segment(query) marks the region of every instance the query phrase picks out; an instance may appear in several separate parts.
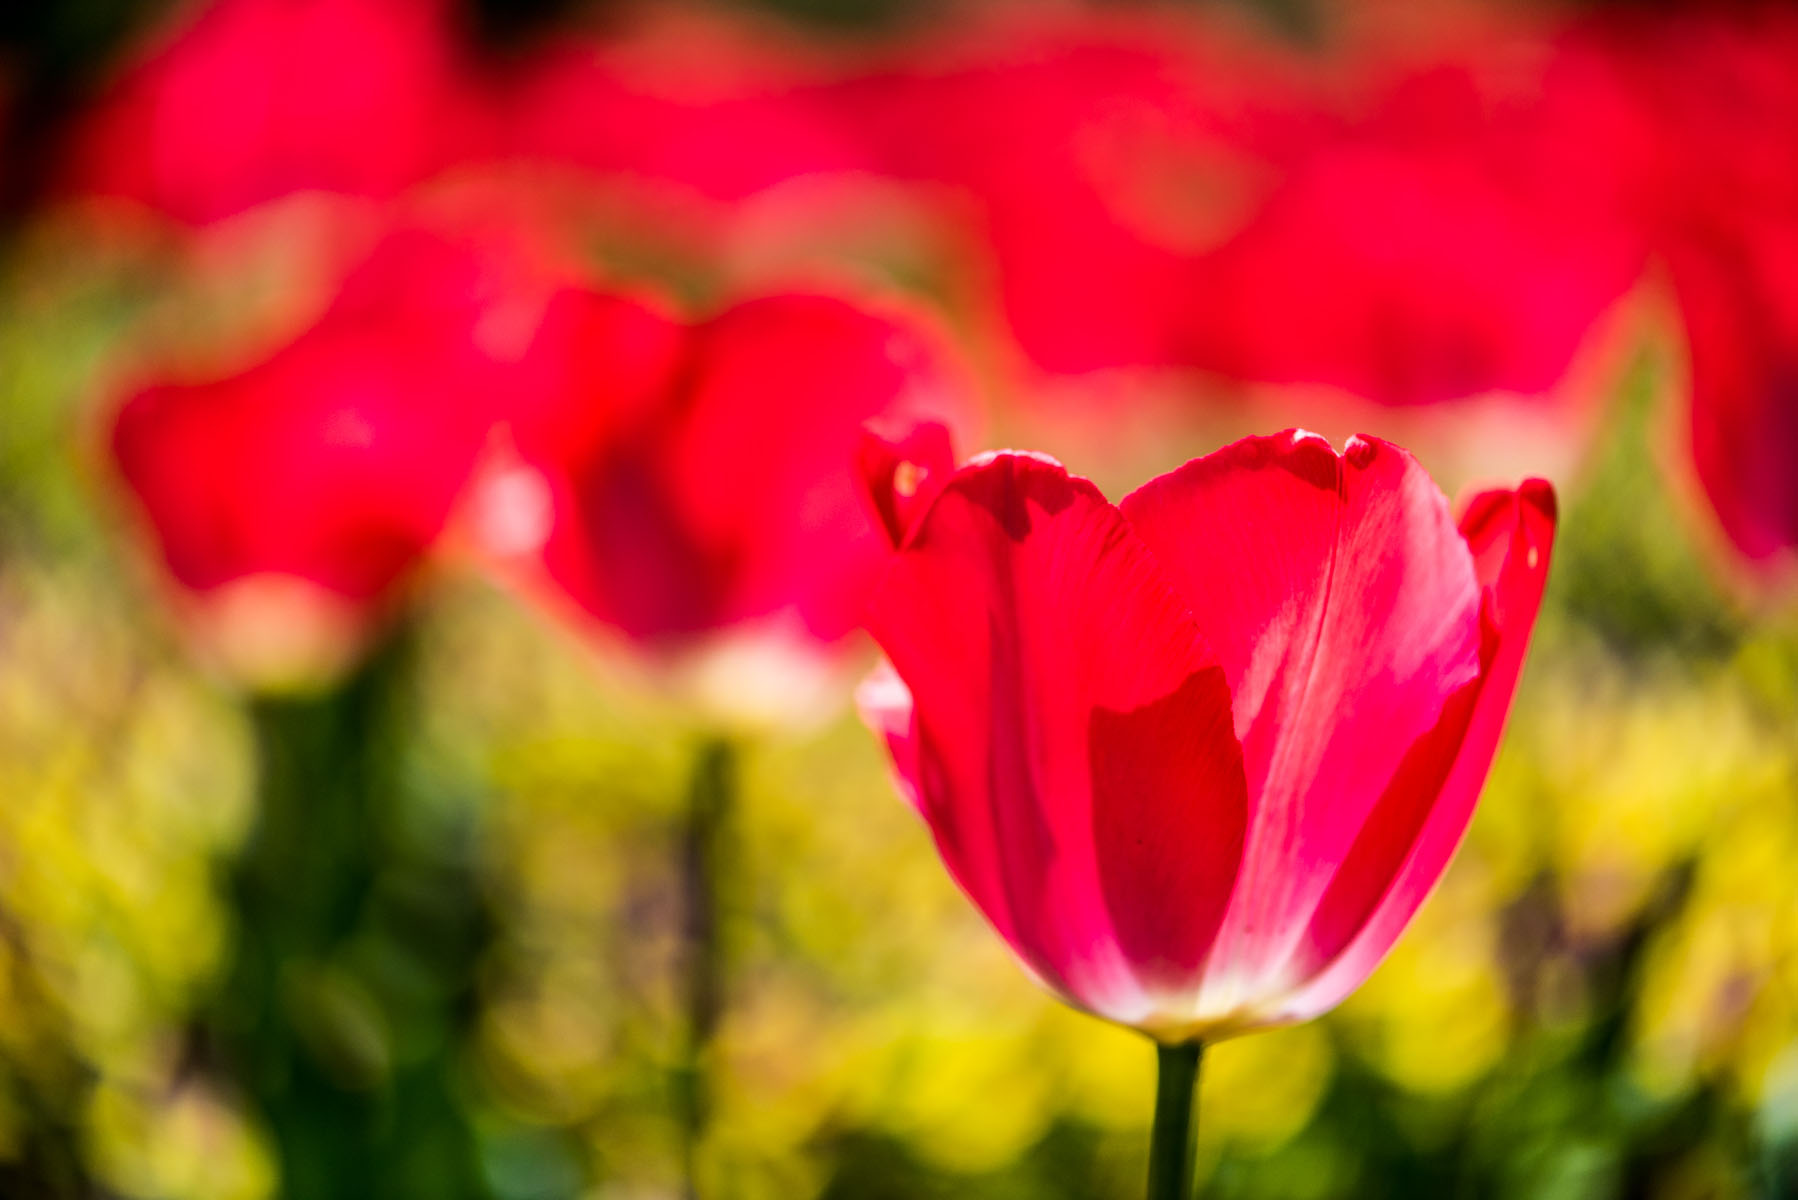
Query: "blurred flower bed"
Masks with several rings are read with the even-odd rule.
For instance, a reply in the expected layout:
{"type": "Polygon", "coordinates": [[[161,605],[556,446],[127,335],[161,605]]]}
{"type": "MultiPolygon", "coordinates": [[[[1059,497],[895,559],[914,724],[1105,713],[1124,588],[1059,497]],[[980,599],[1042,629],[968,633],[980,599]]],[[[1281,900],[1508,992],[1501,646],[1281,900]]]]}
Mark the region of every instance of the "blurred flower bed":
{"type": "MultiPolygon", "coordinates": [[[[407,0],[223,0],[143,17],[49,118],[43,59],[0,57],[1,182],[12,199],[0,294],[0,1195],[258,1199],[276,1187],[269,1136],[223,1076],[208,1023],[233,959],[230,863],[257,820],[257,750],[271,716],[238,694],[239,643],[192,648],[212,610],[178,597],[115,455],[116,414],[142,392],[242,378],[365,302],[394,342],[413,338],[433,437],[467,404],[509,403],[513,433],[468,438],[484,464],[382,613],[344,643],[405,664],[373,710],[394,807],[369,870],[378,913],[336,972],[305,983],[331,1060],[377,1089],[441,1051],[483,1192],[501,1200],[678,1196],[683,1168],[672,1081],[682,1068],[682,828],[695,755],[723,732],[738,748],[743,781],[720,887],[727,978],[701,1176],[720,1198],[1090,1197],[1137,1192],[1155,1067],[1146,1042],[1058,1007],[1030,984],[948,878],[845,697],[873,650],[833,629],[819,681],[726,657],[722,675],[669,666],[664,630],[589,580],[585,621],[547,621],[504,481],[589,431],[532,424],[531,396],[617,381],[531,373],[556,336],[574,373],[607,327],[556,324],[560,296],[620,297],[666,318],[697,372],[771,342],[720,334],[743,305],[791,291],[851,298],[940,352],[964,450],[1023,445],[1058,455],[1112,494],[1247,432],[1293,425],[1402,440],[1448,488],[1540,472],[1562,490],[1561,539],[1531,662],[1471,832],[1435,897],[1367,986],[1324,1020],[1215,1047],[1204,1082],[1199,1167],[1208,1196],[1750,1197],[1798,1194],[1798,629],[1791,566],[1798,520],[1798,20],[1776,7],[1286,5],[828,10],[842,22],[759,9],[595,6],[544,15],[407,0]],[[412,238],[443,274],[381,276],[412,238]]],[[[804,379],[743,395],[743,454],[770,456],[827,420],[787,403],[804,379]]],[[[423,1161],[396,1165],[392,1194],[439,1195],[423,1161]]]]}

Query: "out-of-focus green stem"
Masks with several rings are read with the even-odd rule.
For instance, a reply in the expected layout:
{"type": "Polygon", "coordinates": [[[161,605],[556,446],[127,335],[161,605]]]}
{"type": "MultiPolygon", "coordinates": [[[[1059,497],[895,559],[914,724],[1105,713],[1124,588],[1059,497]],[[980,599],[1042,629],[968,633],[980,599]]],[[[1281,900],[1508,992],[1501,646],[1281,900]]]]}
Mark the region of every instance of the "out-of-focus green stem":
{"type": "Polygon", "coordinates": [[[1204,1045],[1196,1041],[1173,1045],[1158,1044],[1158,1078],[1148,1175],[1148,1200],[1191,1200],[1197,1122],[1196,1097],[1204,1045]]]}
{"type": "Polygon", "coordinates": [[[408,828],[398,780],[409,676],[405,646],[395,642],[337,688],[319,696],[261,696],[249,702],[257,753],[259,807],[255,826],[229,872],[236,923],[235,958],[212,1014],[212,1032],[231,1076],[274,1143],[282,1200],[336,1200],[364,1196],[474,1200],[485,1195],[473,1134],[454,1089],[455,1062],[482,925],[474,887],[408,828]]]}
{"type": "Polygon", "coordinates": [[[737,767],[735,750],[728,741],[716,738],[705,741],[698,750],[689,790],[687,816],[682,841],[682,885],[684,890],[686,959],[686,1041],[676,1083],[676,1105],[681,1128],[687,1200],[696,1200],[700,1192],[698,1156],[710,1121],[712,1105],[711,1062],[712,1045],[723,1006],[724,978],[727,958],[722,940],[724,871],[728,858],[728,833],[734,807],[737,767]]]}

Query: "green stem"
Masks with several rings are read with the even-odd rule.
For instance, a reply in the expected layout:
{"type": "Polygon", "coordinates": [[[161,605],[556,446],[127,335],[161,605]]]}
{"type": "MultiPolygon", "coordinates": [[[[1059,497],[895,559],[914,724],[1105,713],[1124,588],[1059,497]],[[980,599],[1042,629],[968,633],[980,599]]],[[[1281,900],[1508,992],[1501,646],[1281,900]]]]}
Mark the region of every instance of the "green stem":
{"type": "Polygon", "coordinates": [[[1197,1126],[1196,1094],[1204,1045],[1196,1041],[1174,1045],[1158,1044],[1158,1084],[1148,1172],[1148,1200],[1191,1200],[1194,1156],[1197,1126]]]}
{"type": "Polygon", "coordinates": [[[695,760],[682,847],[682,881],[685,901],[686,979],[686,1046],[677,1078],[676,1101],[682,1136],[686,1197],[695,1200],[700,1192],[698,1159],[710,1120],[713,1100],[710,1075],[712,1046],[723,1007],[726,956],[722,935],[724,886],[722,876],[728,853],[727,842],[736,789],[736,754],[730,742],[714,738],[702,743],[695,760]]]}
{"type": "Polygon", "coordinates": [[[332,1200],[373,1195],[388,1200],[476,1200],[484,1195],[474,1135],[458,1097],[456,1059],[469,1022],[467,1012],[485,921],[470,868],[420,828],[400,782],[399,754],[412,697],[406,647],[392,642],[339,687],[315,697],[262,696],[249,704],[258,758],[258,820],[230,869],[236,921],[234,962],[211,1014],[211,1032],[238,1089],[255,1110],[276,1150],[281,1200],[332,1200]]]}
{"type": "Polygon", "coordinates": [[[346,1087],[346,1082],[374,1066],[357,1053],[357,1040],[330,1002],[334,952],[349,938],[373,882],[376,864],[366,829],[378,771],[359,729],[378,723],[380,682],[375,672],[364,672],[330,694],[314,697],[256,697],[250,704],[258,771],[256,823],[231,870],[237,941],[234,963],[218,1008],[216,1030],[238,1087],[253,1104],[275,1147],[282,1200],[320,1200],[333,1195],[344,1170],[366,1175],[373,1168],[377,1099],[372,1087],[346,1087]]]}

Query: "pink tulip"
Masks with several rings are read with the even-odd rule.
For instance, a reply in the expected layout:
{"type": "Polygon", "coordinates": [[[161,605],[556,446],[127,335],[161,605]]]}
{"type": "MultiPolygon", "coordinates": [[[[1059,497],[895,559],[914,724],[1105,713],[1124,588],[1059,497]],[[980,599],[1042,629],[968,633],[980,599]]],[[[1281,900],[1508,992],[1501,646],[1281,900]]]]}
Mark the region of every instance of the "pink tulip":
{"type": "Polygon", "coordinates": [[[834,62],[804,48],[665,18],[612,45],[565,42],[530,65],[506,99],[512,153],[555,161],[689,202],[680,211],[725,215],[780,192],[815,198],[819,180],[881,178],[935,221],[959,224],[989,260],[973,264],[1021,351],[1037,367],[1062,374],[1116,367],[1191,367],[1247,382],[1325,384],[1383,404],[1414,404],[1501,391],[1544,395],[1562,381],[1602,315],[1634,284],[1643,261],[1641,232],[1625,211],[1633,179],[1625,168],[1649,137],[1601,59],[1546,25],[1508,24],[1495,39],[1439,35],[1426,55],[1362,48],[1318,63],[1210,20],[1163,14],[1006,13],[898,44],[877,55],[834,62]]]}
{"type": "Polygon", "coordinates": [[[1647,139],[1625,183],[1644,221],[1663,239],[1698,218],[1728,218],[1735,213],[1791,209],[1798,201],[1798,172],[1790,149],[1798,119],[1798,75],[1791,68],[1798,51],[1798,13],[1787,4],[1747,2],[1723,4],[1691,3],[1660,6],[1648,10],[1606,9],[1577,29],[1580,44],[1623,82],[1647,139]]]}
{"type": "Polygon", "coordinates": [[[449,0],[219,0],[193,7],[127,66],[76,131],[65,184],[71,192],[129,199],[181,221],[203,225],[296,191],[315,191],[378,197],[392,195],[482,145],[490,131],[452,25],[449,0]]]}
{"type": "Polygon", "coordinates": [[[1057,372],[1180,361],[1179,315],[1193,303],[1192,246],[1229,227],[1250,184],[1246,170],[1317,122],[1286,93],[1302,77],[1291,56],[1247,36],[1226,36],[1216,23],[1153,14],[1019,12],[967,21],[857,58],[827,59],[813,49],[768,37],[734,35],[682,15],[649,22],[634,35],[610,44],[565,40],[529,63],[507,95],[506,122],[514,155],[566,164],[618,183],[643,186],[656,198],[684,197],[682,210],[726,216],[781,190],[804,195],[821,180],[886,180],[936,223],[958,226],[992,261],[968,263],[984,283],[990,274],[1010,329],[1032,361],[1057,372]]]}
{"type": "Polygon", "coordinates": [[[443,530],[485,444],[515,369],[494,352],[484,320],[495,312],[497,282],[481,257],[429,234],[392,235],[350,278],[320,321],[269,357],[235,375],[205,382],[157,382],[133,394],[118,412],[111,439],[119,470],[137,499],[172,577],[190,602],[224,621],[251,620],[241,599],[281,597],[283,612],[258,621],[255,637],[287,637],[278,627],[299,607],[348,640],[372,620],[443,530]]]}
{"type": "Polygon", "coordinates": [[[515,437],[527,484],[514,472],[488,493],[489,544],[532,560],[540,585],[584,623],[612,629],[655,651],[678,650],[739,627],[763,622],[823,647],[851,632],[884,555],[883,542],[860,500],[851,464],[863,423],[966,415],[967,395],[933,340],[903,320],[822,295],[783,294],[751,300],[690,326],[647,305],[617,296],[569,290],[550,307],[538,353],[563,367],[538,404],[514,412],[515,437]],[[508,503],[529,498],[532,486],[542,494],[543,521],[534,538],[511,536],[529,522],[506,518],[508,503]]]}
{"type": "Polygon", "coordinates": [[[1689,343],[1692,465],[1725,535],[1763,582],[1776,582],[1798,563],[1798,153],[1798,15],[1789,6],[1747,3],[1738,5],[1684,5],[1625,20],[1620,13],[1594,26],[1591,36],[1631,82],[1645,120],[1655,131],[1657,157],[1636,187],[1676,292],[1689,343]]]}
{"type": "Polygon", "coordinates": [[[986,454],[954,473],[910,522],[871,604],[868,626],[892,663],[862,694],[867,719],[886,739],[901,785],[929,825],[950,872],[1031,972],[1070,1004],[1176,1044],[1312,1018],[1337,1004],[1375,968],[1443,871],[1466,826],[1499,740],[1547,573],[1555,519],[1553,490],[1540,480],[1474,497],[1456,526],[1443,495],[1409,453],[1381,440],[1354,438],[1341,454],[1318,436],[1295,432],[1241,441],[1151,482],[1116,504],[1042,455],[986,454]]]}
{"type": "Polygon", "coordinates": [[[1772,582],[1798,568],[1798,210],[1782,221],[1737,214],[1735,226],[1688,240],[1669,254],[1689,341],[1691,401],[1690,445],[1697,476],[1722,528],[1742,558],[1772,582]]]}
{"type": "Polygon", "coordinates": [[[1643,234],[1628,212],[1630,164],[1643,136],[1617,80],[1584,50],[1532,31],[1520,31],[1461,52],[1444,51],[1420,63],[1375,66],[1358,102],[1367,110],[1297,159],[1240,231],[1199,264],[1188,312],[1191,362],[1234,378],[1256,382],[1325,384],[1380,403],[1405,405],[1450,400],[1497,391],[1544,397],[1566,374],[1600,318],[1635,283],[1644,262],[1643,234]]]}

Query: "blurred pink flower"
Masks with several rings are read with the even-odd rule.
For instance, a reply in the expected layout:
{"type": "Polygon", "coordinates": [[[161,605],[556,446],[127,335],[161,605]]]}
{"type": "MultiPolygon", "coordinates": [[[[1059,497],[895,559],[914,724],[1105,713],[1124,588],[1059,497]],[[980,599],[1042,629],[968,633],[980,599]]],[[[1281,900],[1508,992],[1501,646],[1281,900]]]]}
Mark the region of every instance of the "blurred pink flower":
{"type": "Polygon", "coordinates": [[[632,183],[675,187],[712,201],[739,202],[800,176],[875,169],[871,150],[850,121],[830,104],[830,85],[842,68],[818,68],[785,41],[762,34],[735,33],[686,16],[653,20],[609,40],[568,34],[553,39],[512,67],[500,92],[507,154],[526,161],[555,164],[632,183]]]}
{"type": "MultiPolygon", "coordinates": [[[[1318,436],[1294,432],[1242,441],[1149,483],[1116,505],[1048,458],[1013,451],[981,456],[952,475],[910,524],[873,599],[869,628],[893,664],[863,691],[863,711],[891,750],[900,784],[930,826],[951,873],[1028,968],[1071,1004],[1170,1041],[1207,1040],[1319,1015],[1352,991],[1385,955],[1446,866],[1470,816],[1499,740],[1547,573],[1555,520],[1554,493],[1540,480],[1473,498],[1457,527],[1442,495],[1409,453],[1382,441],[1356,439],[1340,454],[1318,436]]],[[[870,487],[893,476],[880,465],[870,487]]]]}
{"type": "Polygon", "coordinates": [[[1690,444],[1696,474],[1726,535],[1749,563],[1776,575],[1798,566],[1798,211],[1782,221],[1739,213],[1731,224],[1704,237],[1690,236],[1668,252],[1689,343],[1691,401],[1690,444]]]}
{"type": "Polygon", "coordinates": [[[781,294],[745,301],[697,325],[685,325],[641,302],[572,289],[552,303],[535,355],[555,372],[552,383],[512,414],[519,470],[497,475],[483,505],[484,540],[503,557],[530,563],[539,583],[579,614],[656,650],[685,649],[713,634],[767,621],[818,645],[837,642],[856,626],[867,589],[885,555],[851,470],[862,424],[933,417],[963,423],[971,410],[969,392],[935,340],[907,320],[823,295],[781,294]]]}
{"type": "Polygon", "coordinates": [[[1276,152],[1312,114],[1293,108],[1283,90],[1302,79],[1291,58],[1270,44],[1221,32],[1200,21],[1166,16],[1014,13],[956,24],[861,56],[833,60],[797,43],[674,19],[651,23],[612,44],[565,39],[518,69],[506,106],[512,153],[529,160],[558,162],[618,182],[695,197],[729,212],[798,181],[845,177],[896,180],[939,221],[963,227],[993,260],[956,265],[983,277],[991,270],[1010,330],[1033,361],[1057,372],[1177,360],[1177,316],[1190,300],[1190,249],[1233,221],[1246,185],[1238,158],[1276,152]]]}
{"type": "Polygon", "coordinates": [[[1599,62],[1541,30],[1487,36],[1468,49],[1444,48],[1416,61],[1367,64],[1354,104],[1364,110],[1297,160],[1243,230],[1197,266],[1188,312],[1192,362],[1245,381],[1326,384],[1383,404],[1418,404],[1502,391],[1530,397],[1550,395],[1601,317],[1637,280],[1645,258],[1644,235],[1627,210],[1629,173],[1642,133],[1620,87],[1599,62]]]}
{"type": "Polygon", "coordinates": [[[206,224],[293,192],[312,190],[382,198],[487,145],[493,130],[451,22],[452,0],[215,0],[189,6],[128,64],[73,136],[64,186],[71,193],[127,198],[185,223],[206,224]]]}
{"type": "Polygon", "coordinates": [[[1605,65],[1547,27],[1508,28],[1491,44],[1449,45],[1428,56],[1309,59],[1216,21],[1169,14],[1011,14],[961,23],[852,60],[833,61],[794,45],[677,21],[653,22],[613,45],[567,40],[521,70],[508,102],[512,153],[696,197],[729,210],[799,180],[851,175],[900,181],[941,219],[964,224],[989,253],[991,282],[1011,335],[1035,366],[1064,374],[1123,366],[1199,368],[1247,381],[1325,383],[1382,403],[1410,404],[1496,391],[1546,394],[1563,376],[1600,315],[1634,283],[1644,259],[1641,232],[1624,211],[1629,175],[1618,163],[1637,153],[1643,133],[1605,65]]]}
{"type": "Polygon", "coordinates": [[[1691,398],[1690,443],[1693,465],[1723,530],[1746,561],[1771,576],[1792,568],[1798,547],[1798,13],[1784,5],[1750,3],[1677,7],[1594,24],[1591,34],[1628,78],[1645,119],[1655,128],[1658,157],[1637,186],[1643,215],[1669,268],[1688,336],[1691,398]]]}
{"type": "Polygon", "coordinates": [[[1790,214],[1798,203],[1798,169],[1791,154],[1793,126],[1798,125],[1798,75],[1792,68],[1798,54],[1798,12],[1786,4],[1746,2],[1672,4],[1644,10],[1605,10],[1577,30],[1581,43],[1623,81],[1641,124],[1651,132],[1651,144],[1627,184],[1641,221],[1663,238],[1696,220],[1721,219],[1739,211],[1790,214]]]}
{"type": "MultiPolygon", "coordinates": [[[[202,382],[160,381],[135,392],[117,412],[111,441],[118,468],[146,518],[169,571],[205,624],[241,622],[245,628],[203,630],[210,638],[282,639],[278,616],[255,611],[262,597],[318,616],[321,636],[357,639],[443,531],[509,391],[517,385],[515,356],[494,349],[491,319],[502,299],[494,266],[471,248],[433,234],[412,231],[392,234],[346,280],[338,297],[317,323],[263,361],[229,377],[202,382]]],[[[284,656],[283,646],[253,646],[245,653],[284,656]]]]}

